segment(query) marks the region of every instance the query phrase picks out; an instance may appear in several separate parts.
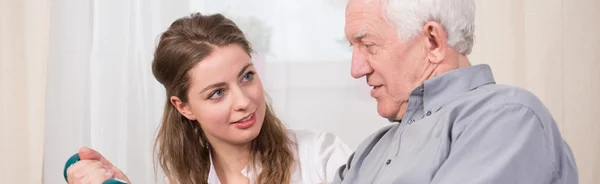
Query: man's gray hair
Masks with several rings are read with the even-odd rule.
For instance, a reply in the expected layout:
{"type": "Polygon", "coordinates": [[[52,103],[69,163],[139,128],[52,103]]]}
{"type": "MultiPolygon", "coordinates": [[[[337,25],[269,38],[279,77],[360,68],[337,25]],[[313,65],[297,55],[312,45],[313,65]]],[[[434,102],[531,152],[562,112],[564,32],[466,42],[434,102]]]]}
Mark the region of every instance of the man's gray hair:
{"type": "Polygon", "coordinates": [[[448,36],[447,41],[448,45],[455,48],[460,53],[466,55],[471,53],[474,42],[474,28],[475,4],[473,0],[381,0],[383,4],[384,16],[397,27],[399,38],[404,41],[412,39],[422,31],[424,23],[430,21],[435,21],[441,24],[446,31],[448,36]]]}

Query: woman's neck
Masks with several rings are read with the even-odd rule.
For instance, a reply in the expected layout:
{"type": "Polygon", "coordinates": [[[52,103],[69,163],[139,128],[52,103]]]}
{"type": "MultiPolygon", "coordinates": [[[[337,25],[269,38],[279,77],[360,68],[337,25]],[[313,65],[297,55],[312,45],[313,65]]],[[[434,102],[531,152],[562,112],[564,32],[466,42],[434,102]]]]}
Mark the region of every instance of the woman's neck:
{"type": "Polygon", "coordinates": [[[234,145],[223,143],[221,144],[211,144],[211,153],[215,170],[221,181],[222,181],[226,178],[237,178],[241,176],[241,171],[248,165],[250,156],[251,143],[240,145],[234,145]]]}

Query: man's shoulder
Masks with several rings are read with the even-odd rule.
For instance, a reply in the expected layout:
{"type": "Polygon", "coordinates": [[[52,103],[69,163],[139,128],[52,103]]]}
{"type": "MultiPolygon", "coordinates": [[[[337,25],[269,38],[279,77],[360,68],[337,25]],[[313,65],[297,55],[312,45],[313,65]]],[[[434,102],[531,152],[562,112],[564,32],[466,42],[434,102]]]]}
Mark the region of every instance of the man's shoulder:
{"type": "Polygon", "coordinates": [[[531,108],[535,108],[535,106],[543,105],[543,104],[536,95],[529,91],[523,88],[514,86],[494,84],[492,85],[482,86],[480,90],[484,93],[496,100],[500,103],[509,104],[520,104],[525,106],[529,106],[531,108]]]}
{"type": "MultiPolygon", "coordinates": [[[[458,128],[475,124],[488,123],[495,123],[495,121],[481,121],[482,118],[491,117],[497,117],[517,119],[522,119],[526,116],[531,117],[543,127],[550,126],[554,126],[555,122],[550,112],[539,98],[531,92],[525,89],[519,87],[504,85],[491,84],[483,86],[461,95],[447,104],[444,111],[452,115],[450,121],[458,128]]],[[[505,123],[501,125],[510,125],[505,123]]]]}
{"type": "Polygon", "coordinates": [[[465,108],[470,111],[477,111],[496,110],[503,107],[510,106],[517,106],[529,109],[537,115],[542,116],[550,115],[549,111],[541,100],[534,94],[526,89],[514,86],[494,84],[482,86],[467,93],[466,93],[452,102],[454,108],[465,108]]]}

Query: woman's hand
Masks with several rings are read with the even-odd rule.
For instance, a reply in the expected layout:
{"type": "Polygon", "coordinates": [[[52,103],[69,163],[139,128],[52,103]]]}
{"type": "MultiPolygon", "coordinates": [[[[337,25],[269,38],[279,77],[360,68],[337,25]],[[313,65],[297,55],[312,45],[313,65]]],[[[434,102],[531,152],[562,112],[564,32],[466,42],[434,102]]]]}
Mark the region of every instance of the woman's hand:
{"type": "Polygon", "coordinates": [[[90,148],[84,147],[79,150],[80,161],[77,162],[67,169],[68,184],[100,184],[106,180],[112,178],[118,179],[131,183],[127,177],[122,171],[115,167],[98,152],[90,148]]]}

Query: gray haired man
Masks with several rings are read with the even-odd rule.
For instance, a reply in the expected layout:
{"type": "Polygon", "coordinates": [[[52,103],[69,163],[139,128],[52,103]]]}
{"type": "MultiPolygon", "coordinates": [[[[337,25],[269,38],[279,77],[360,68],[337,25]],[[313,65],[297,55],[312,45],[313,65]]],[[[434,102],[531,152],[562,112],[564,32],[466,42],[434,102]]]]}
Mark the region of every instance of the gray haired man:
{"type": "Polygon", "coordinates": [[[345,33],[353,48],[351,75],[356,78],[365,77],[368,85],[373,87],[371,94],[377,101],[377,113],[395,123],[376,132],[361,144],[347,163],[339,169],[334,183],[354,183],[359,184],[382,183],[386,184],[395,183],[420,184],[429,183],[458,184],[483,183],[506,184],[578,184],[578,175],[572,152],[561,136],[550,113],[538,98],[528,91],[515,87],[496,84],[489,65],[471,65],[467,57],[473,46],[475,4],[472,0],[349,0],[346,11],[345,33]]]}

